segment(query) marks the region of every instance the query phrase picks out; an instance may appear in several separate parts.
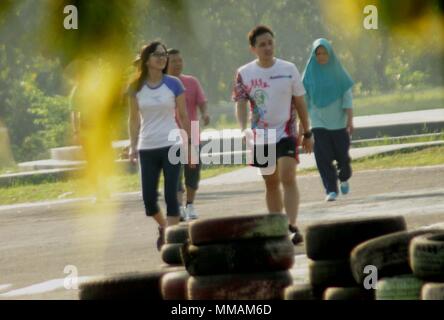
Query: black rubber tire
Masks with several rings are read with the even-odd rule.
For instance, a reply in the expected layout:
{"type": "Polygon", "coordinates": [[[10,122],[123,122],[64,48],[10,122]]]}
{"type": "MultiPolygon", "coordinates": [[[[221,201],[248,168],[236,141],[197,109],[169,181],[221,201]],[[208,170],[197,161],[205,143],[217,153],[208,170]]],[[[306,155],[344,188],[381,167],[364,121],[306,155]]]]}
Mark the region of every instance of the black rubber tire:
{"type": "Polygon", "coordinates": [[[161,284],[161,288],[162,296],[164,300],[187,300],[187,283],[190,276],[189,276],[188,272],[184,271],[180,271],[176,272],[170,272],[166,274],[162,277],[161,284]]]}
{"type": "Polygon", "coordinates": [[[421,294],[421,299],[424,300],[444,300],[444,283],[427,283],[422,287],[421,294]]]}
{"type": "Polygon", "coordinates": [[[187,242],[189,238],[189,229],[188,225],[182,224],[184,225],[178,224],[180,225],[176,225],[168,227],[165,232],[165,240],[167,244],[180,243],[182,244],[187,242]]]}
{"type": "Polygon", "coordinates": [[[284,292],[284,300],[321,300],[322,298],[322,294],[323,290],[318,290],[320,289],[315,288],[310,284],[296,284],[298,285],[293,285],[286,288],[284,292]]]}
{"type": "Polygon", "coordinates": [[[332,287],[326,289],[324,293],[324,300],[343,300],[364,301],[375,300],[374,290],[368,290],[358,287],[332,287]]]}
{"type": "Polygon", "coordinates": [[[394,277],[390,277],[382,279],[378,281],[376,293],[376,300],[420,300],[421,296],[421,290],[424,283],[423,281],[417,278],[411,274],[394,277]]]}
{"type": "Polygon", "coordinates": [[[127,300],[140,299],[152,301],[158,301],[162,299],[160,284],[161,278],[167,271],[152,271],[154,272],[140,273],[133,273],[117,275],[106,277],[101,277],[89,280],[81,284],[79,288],[80,289],[79,296],[80,300],[127,300]]]}
{"type": "Polygon", "coordinates": [[[194,276],[199,276],[215,274],[241,273],[264,272],[286,270],[291,268],[294,262],[294,246],[288,236],[287,237],[270,239],[255,239],[247,241],[224,243],[198,246],[186,245],[182,246],[182,254],[187,271],[194,276]]]}
{"type": "Polygon", "coordinates": [[[288,225],[288,218],[282,214],[267,214],[263,215],[240,216],[206,219],[201,219],[190,223],[189,231],[190,241],[192,245],[200,245],[227,242],[237,240],[253,239],[277,237],[287,236],[289,232],[288,225]]]}
{"type": "Polygon", "coordinates": [[[175,243],[173,244],[166,244],[162,246],[161,251],[161,257],[162,261],[170,265],[183,265],[183,262],[181,254],[181,247],[184,245],[175,243]]]}
{"type": "Polygon", "coordinates": [[[356,284],[351,269],[349,260],[320,260],[316,261],[310,260],[309,263],[309,279],[312,286],[317,287],[321,287],[325,288],[330,287],[342,287],[355,286],[356,284]]]}
{"type": "Polygon", "coordinates": [[[159,265],[159,269],[163,271],[164,270],[168,272],[184,271],[186,270],[184,266],[183,265],[175,264],[164,264],[166,263],[159,265]]]}
{"type": "Polygon", "coordinates": [[[365,267],[371,265],[377,267],[378,279],[412,273],[409,263],[409,246],[411,239],[417,236],[436,233],[436,230],[414,230],[416,231],[400,232],[376,238],[365,242],[357,246],[351,253],[351,264],[353,276],[359,285],[362,285],[364,280],[367,275],[363,272],[365,267]]]}
{"type": "Polygon", "coordinates": [[[348,259],[351,251],[356,245],[373,238],[395,232],[407,230],[405,220],[402,216],[396,216],[394,217],[387,217],[369,218],[357,220],[340,220],[313,225],[309,226],[306,230],[306,247],[307,255],[310,259],[317,260],[333,260],[348,259]]]}
{"type": "Polygon", "coordinates": [[[410,242],[410,265],[415,275],[416,276],[422,279],[431,281],[444,282],[444,230],[443,233],[432,235],[428,235],[416,237],[410,242]]]}
{"type": "Polygon", "coordinates": [[[293,280],[289,271],[281,271],[279,272],[256,273],[246,274],[232,274],[192,277],[188,280],[188,300],[283,300],[285,288],[291,285],[293,280]]]}

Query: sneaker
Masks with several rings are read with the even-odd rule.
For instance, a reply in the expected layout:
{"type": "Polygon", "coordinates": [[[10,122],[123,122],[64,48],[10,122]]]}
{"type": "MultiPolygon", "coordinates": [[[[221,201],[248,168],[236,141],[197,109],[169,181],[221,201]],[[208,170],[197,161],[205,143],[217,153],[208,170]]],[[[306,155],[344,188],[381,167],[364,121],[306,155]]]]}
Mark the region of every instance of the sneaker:
{"type": "Polygon", "coordinates": [[[185,207],[181,206],[179,207],[180,211],[180,221],[183,222],[188,220],[187,213],[185,209],[185,207]]]}
{"type": "Polygon", "coordinates": [[[330,192],[325,199],[325,201],[329,202],[334,201],[335,201],[337,197],[337,193],[335,192],[330,192]]]}
{"type": "Polygon", "coordinates": [[[188,204],[185,209],[186,214],[188,219],[191,220],[197,219],[198,217],[198,216],[194,208],[193,204],[188,204]]]}
{"type": "Polygon", "coordinates": [[[160,251],[164,243],[164,236],[165,228],[160,226],[158,227],[159,235],[157,241],[157,250],[160,251]]]}
{"type": "Polygon", "coordinates": [[[302,235],[297,227],[290,225],[289,226],[289,231],[294,234],[293,235],[291,239],[291,240],[295,246],[303,242],[303,238],[302,235]]]}
{"type": "Polygon", "coordinates": [[[344,181],[340,183],[340,189],[342,194],[345,195],[349,193],[350,189],[349,183],[348,181],[344,181]]]}

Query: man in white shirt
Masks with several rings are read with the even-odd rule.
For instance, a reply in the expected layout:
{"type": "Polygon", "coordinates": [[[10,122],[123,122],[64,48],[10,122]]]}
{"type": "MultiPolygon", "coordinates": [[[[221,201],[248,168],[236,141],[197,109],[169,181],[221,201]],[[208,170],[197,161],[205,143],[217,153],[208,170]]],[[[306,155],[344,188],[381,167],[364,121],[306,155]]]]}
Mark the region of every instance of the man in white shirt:
{"type": "Polygon", "coordinates": [[[296,125],[296,112],[299,117],[303,131],[302,147],[306,152],[311,153],[313,148],[313,141],[309,125],[307,110],[304,98],[305,92],[299,72],[294,64],[274,57],[274,34],[270,28],[260,25],[251,30],[248,35],[251,51],[256,55],[257,59],[241,67],[237,71],[233,93],[233,99],[236,103],[236,115],[242,129],[245,133],[247,121],[247,104],[250,104],[251,126],[254,146],[253,151],[253,165],[260,168],[266,187],[266,203],[270,213],[282,212],[284,208],[289,220],[289,231],[293,233],[292,240],[295,245],[300,243],[304,240],[296,225],[299,202],[299,194],[296,181],[296,167],[299,160],[298,155],[296,125]],[[270,158],[268,162],[261,161],[261,155],[270,158]],[[280,188],[281,183],[284,191],[283,200],[280,188]]]}

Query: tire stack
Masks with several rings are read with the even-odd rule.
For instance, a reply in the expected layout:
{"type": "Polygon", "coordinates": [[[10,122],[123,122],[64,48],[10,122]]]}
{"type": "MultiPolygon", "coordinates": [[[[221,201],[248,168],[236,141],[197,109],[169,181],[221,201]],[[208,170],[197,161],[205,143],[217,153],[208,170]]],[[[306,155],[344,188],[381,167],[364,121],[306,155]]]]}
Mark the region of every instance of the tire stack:
{"type": "Polygon", "coordinates": [[[415,238],[411,241],[409,249],[410,259],[410,265],[416,277],[426,282],[421,291],[421,300],[444,300],[444,229],[439,232],[421,236],[415,238]]]}
{"type": "Polygon", "coordinates": [[[165,231],[165,243],[161,249],[161,257],[163,262],[170,266],[178,266],[183,265],[183,261],[181,255],[181,247],[188,242],[189,235],[188,230],[188,223],[181,223],[174,226],[167,227],[165,231]]]}
{"type": "Polygon", "coordinates": [[[289,271],[294,262],[294,246],[289,238],[287,217],[282,214],[265,214],[267,215],[240,216],[210,219],[204,219],[192,222],[189,227],[190,243],[182,248],[182,255],[186,269],[190,276],[187,285],[188,299],[193,300],[243,300],[252,299],[257,300],[282,299],[284,289],[292,284],[293,280],[289,271]]]}
{"type": "Polygon", "coordinates": [[[306,252],[309,259],[309,285],[294,286],[286,289],[285,294],[285,299],[292,300],[306,299],[311,300],[315,299],[336,300],[372,300],[374,292],[363,288],[361,278],[357,283],[353,273],[350,256],[353,249],[360,244],[370,239],[381,236],[405,230],[406,224],[403,216],[381,217],[356,220],[341,220],[313,225],[308,227],[306,233],[306,252]]]}
{"type": "MultiPolygon", "coordinates": [[[[189,237],[189,226],[187,222],[183,222],[177,225],[169,227],[165,230],[165,243],[162,247],[161,252],[161,257],[167,268],[183,266],[183,260],[181,254],[181,247],[187,244],[189,237]]],[[[164,275],[161,280],[161,292],[164,300],[187,300],[187,290],[186,286],[189,278],[189,274],[185,269],[175,270],[164,275]]]]}
{"type": "Polygon", "coordinates": [[[429,298],[441,290],[441,299],[444,291],[442,284],[432,284],[424,286],[426,280],[439,281],[444,280],[444,235],[442,230],[416,230],[399,232],[375,238],[360,244],[354,248],[351,254],[351,265],[354,277],[357,283],[364,283],[369,276],[365,272],[366,266],[371,266],[377,270],[377,279],[376,300],[421,300],[421,290],[423,298],[429,298]]]}
{"type": "Polygon", "coordinates": [[[170,271],[166,269],[157,271],[119,274],[107,276],[96,277],[80,284],[79,297],[80,300],[136,300],[159,301],[163,300],[160,288],[161,278],[170,271]]]}

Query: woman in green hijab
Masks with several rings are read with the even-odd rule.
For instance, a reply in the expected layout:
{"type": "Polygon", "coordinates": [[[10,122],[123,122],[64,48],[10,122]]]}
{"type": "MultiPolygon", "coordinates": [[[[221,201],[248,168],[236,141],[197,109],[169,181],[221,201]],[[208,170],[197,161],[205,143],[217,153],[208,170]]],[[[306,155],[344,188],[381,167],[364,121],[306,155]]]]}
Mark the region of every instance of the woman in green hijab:
{"type": "Polygon", "coordinates": [[[322,38],[314,41],[310,57],[303,74],[303,83],[306,90],[306,98],[315,142],[314,151],[317,165],[327,194],[326,201],[335,201],[338,195],[338,179],[342,194],[348,194],[350,187],[348,181],[352,175],[351,162],[349,155],[350,139],[353,129],[352,98],[352,87],[354,82],[338,60],[329,42],[322,38]],[[336,159],[336,166],[333,164],[336,159]]]}

